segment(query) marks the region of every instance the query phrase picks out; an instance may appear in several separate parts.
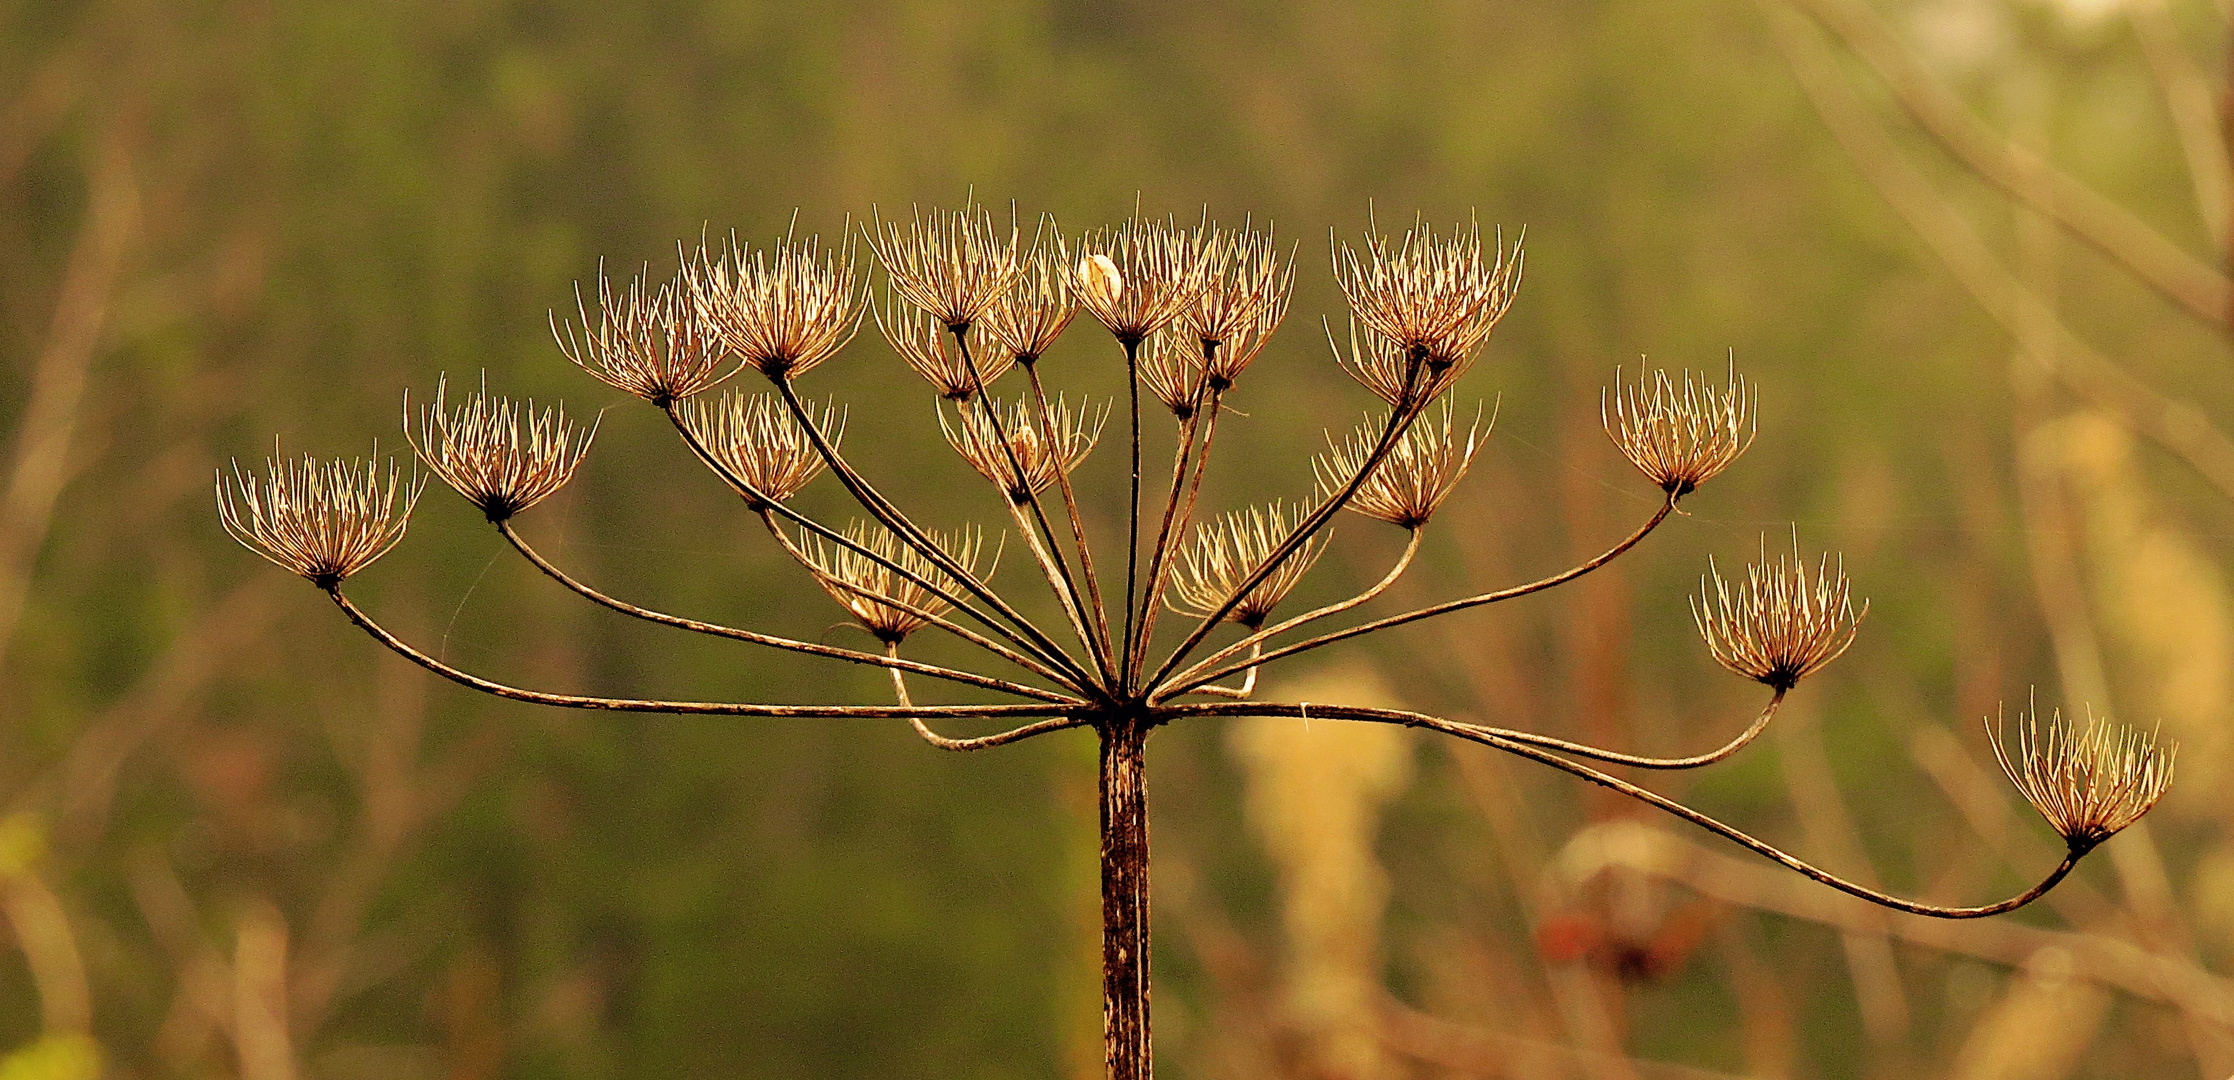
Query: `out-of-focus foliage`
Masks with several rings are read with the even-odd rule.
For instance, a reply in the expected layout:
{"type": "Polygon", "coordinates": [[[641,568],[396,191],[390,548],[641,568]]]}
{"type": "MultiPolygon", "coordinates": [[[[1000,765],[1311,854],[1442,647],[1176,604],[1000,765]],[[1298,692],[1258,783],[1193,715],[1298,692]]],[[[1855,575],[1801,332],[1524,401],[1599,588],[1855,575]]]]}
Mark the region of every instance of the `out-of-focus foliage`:
{"type": "MultiPolygon", "coordinates": [[[[2117,413],[2042,376],[1875,189],[1794,79],[1787,8],[1737,0],[765,4],[22,1],[0,13],[0,867],[0,1077],[1083,1076],[1099,1071],[1091,741],[1066,735],[966,759],[932,753],[899,726],[566,716],[471,696],[380,654],[307,588],[227,543],[208,505],[211,470],[235,456],[401,450],[399,395],[484,371],[497,392],[611,410],[579,479],[519,522],[540,547],[601,588],[668,609],[849,645],[837,614],[648,411],[564,363],[546,325],[598,271],[672,273],[678,239],[840,231],[872,210],[976,198],[1085,230],[1133,211],[1272,222],[1301,248],[1294,317],[1236,390],[1207,508],[1306,494],[1312,454],[1372,403],[1327,357],[1315,317],[1342,319],[1322,230],[1469,216],[1527,234],[1528,278],[1461,398],[1503,397],[1495,434],[1387,605],[1528,578],[1603,547],[1657,501],[1598,431],[1598,391],[1619,363],[1742,369],[1761,390],[1758,443],[1636,556],[1555,596],[1403,631],[1346,654],[1415,706],[1659,753],[1716,742],[1754,703],[1704,656],[1683,601],[1710,553],[1732,563],[1789,534],[1839,550],[1872,612],[1853,651],[1798,693],[1763,747],[1673,789],[1840,869],[1939,900],[1978,900],[2053,862],[2053,841],[1990,774],[1976,719],[2027,693],[2153,723],[2185,743],[2167,817],[2118,839],[2040,910],[1970,927],[1889,925],[1520,764],[1433,744],[1271,743],[1278,728],[1172,728],[1154,742],[1159,1056],[1178,1076],[1673,1075],[1628,1057],[1766,1077],[2225,1075],[2234,1065],[2234,910],[2227,555],[2234,503],[2117,413]],[[1330,786],[1322,819],[1279,812],[1311,782],[1330,786]]],[[[2050,6],[2025,0],[1888,0],[1875,9],[1968,104],[2214,267],[2222,261],[2142,33],[2200,63],[2225,48],[2220,9],[2200,1],[2050,6]]],[[[503,553],[475,510],[433,489],[404,544],[356,586],[367,605],[453,663],[553,689],[753,700],[875,700],[873,674],[674,637],[587,608],[503,553]]],[[[2234,425],[2224,334],[2011,204],[1912,133],[1867,71],[1833,46],[1831,68],[1939,195],[2082,339],[2207,419],[2234,425]]],[[[972,472],[940,449],[931,394],[868,334],[805,381],[852,409],[846,448],[941,527],[995,506],[972,472]]],[[[1306,604],[1379,576],[1398,537],[1352,519],[1297,595],[1306,604]]],[[[1114,346],[1077,325],[1045,361],[1050,380],[1105,400],[1121,390],[1114,346]]],[[[1102,522],[1121,506],[1120,456],[1103,451],[1078,472],[1102,522]]],[[[800,498],[838,512],[827,481],[800,498]]]]}

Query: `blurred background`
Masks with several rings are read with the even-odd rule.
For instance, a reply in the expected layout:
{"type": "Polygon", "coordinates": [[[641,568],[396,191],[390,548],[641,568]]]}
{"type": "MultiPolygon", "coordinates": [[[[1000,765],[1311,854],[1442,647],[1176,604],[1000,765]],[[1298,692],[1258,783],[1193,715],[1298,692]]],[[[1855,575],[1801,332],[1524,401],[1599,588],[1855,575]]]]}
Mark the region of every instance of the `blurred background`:
{"type": "MultiPolygon", "coordinates": [[[[1980,719],[2027,702],[2161,726],[2181,747],[2173,796],[2035,909],[1967,925],[1882,915],[1704,836],[1484,749],[1374,727],[1263,721],[1167,728],[1151,746],[1159,1066],[1175,1078],[2225,1078],[2234,1060],[2234,620],[2227,585],[2234,509],[2225,0],[1566,0],[789,4],[460,0],[14,1],[0,6],[0,1073],[4,1078],[1098,1077],[1094,742],[1078,732],[959,758],[927,748],[898,724],[596,717],[495,701],[435,680],[378,650],[305,585],[228,542],[211,512],[211,472],[233,458],[402,452],[397,405],[444,374],[605,417],[583,475],[520,528],[577,575],[640,604],[846,645],[860,638],[650,410],[567,365],[547,323],[597,271],[673,273],[678,240],[841,232],[870,213],[977,199],[1080,232],[1132,212],[1272,225],[1299,248],[1294,314],[1231,399],[1207,506],[1304,496],[1324,429],[1346,430],[1371,401],[1330,362],[1318,319],[1342,320],[1326,233],[1473,217],[1529,250],[1520,299],[1457,397],[1501,402],[1495,435],[1385,611],[1541,576],[1625,535],[1658,499],[1599,432],[1598,397],[1619,364],[1741,370],[1760,387],[1759,443],[1630,558],[1565,590],[1320,652],[1266,674],[1271,694],[1408,706],[1660,754],[1715,746],[1749,719],[1758,696],[1707,658],[1686,606],[1710,557],[1730,571],[1768,545],[1837,552],[1871,609],[1853,652],[1802,687],[1762,743],[1715,769],[1648,780],[1849,876],[1945,904],[1998,899],[2052,865],[2059,845],[1994,771],[1980,719]]],[[[674,635],[592,608],[535,575],[452,493],[431,489],[402,545],[351,590],[405,636],[471,670],[552,690],[783,701],[881,700],[875,674],[674,635]]],[[[999,517],[990,491],[940,444],[928,389],[871,332],[805,382],[853,410],[847,449],[935,525],[999,517]]],[[[1295,604],[1348,595],[1395,556],[1398,532],[1349,514],[1295,604]]],[[[1117,349],[1092,324],[1075,325],[1045,366],[1071,392],[1119,393],[1117,349]]],[[[1121,445],[1111,441],[1079,472],[1099,523],[1122,508],[1121,445]]],[[[801,506],[843,516],[827,480],[801,506]]]]}

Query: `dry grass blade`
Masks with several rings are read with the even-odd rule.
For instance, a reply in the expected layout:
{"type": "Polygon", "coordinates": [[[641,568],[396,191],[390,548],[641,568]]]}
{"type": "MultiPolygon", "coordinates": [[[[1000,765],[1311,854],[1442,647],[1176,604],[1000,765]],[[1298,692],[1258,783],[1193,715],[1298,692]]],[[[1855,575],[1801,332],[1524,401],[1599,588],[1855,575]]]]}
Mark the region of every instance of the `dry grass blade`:
{"type": "MultiPolygon", "coordinates": [[[[763,499],[786,502],[824,469],[824,460],[787,406],[774,395],[725,392],[713,406],[687,402],[679,412],[684,425],[729,474],[743,480],[752,490],[739,490],[751,509],[758,510],[763,499]]],[[[835,405],[825,405],[816,427],[834,448],[842,441],[846,417],[835,405]]]]}
{"type": "Polygon", "coordinates": [[[970,201],[957,211],[913,211],[907,227],[877,219],[868,231],[870,242],[886,271],[894,290],[949,331],[965,331],[1008,290],[1019,269],[1018,234],[1013,222],[1004,242],[986,209],[970,201]]]}
{"type": "Polygon", "coordinates": [[[1152,395],[1180,420],[1190,419],[1196,411],[1204,380],[1200,348],[1191,337],[1173,327],[1167,327],[1150,335],[1140,358],[1139,377],[1152,395]]]}
{"type": "Polygon", "coordinates": [[[1176,325],[1200,343],[1211,388],[1222,391],[1230,387],[1258,354],[1286,314],[1293,283],[1293,260],[1282,260],[1269,231],[1261,233],[1245,228],[1235,231],[1212,229],[1204,247],[1205,283],[1196,300],[1184,310],[1176,325]]]}
{"type": "Polygon", "coordinates": [[[2032,708],[2019,717],[2014,747],[1998,721],[1988,729],[1996,759],[2012,783],[2076,854],[2083,854],[2144,816],[2164,794],[2172,779],[2177,746],[2159,746],[2157,735],[2091,716],[2083,732],[2068,723],[2057,710],[2043,727],[2032,708]]]}
{"type": "Polygon", "coordinates": [[[880,330],[896,352],[918,373],[932,384],[942,398],[960,403],[977,393],[979,379],[989,386],[1012,367],[1015,354],[1006,349],[989,352],[979,349],[966,361],[959,344],[938,317],[927,313],[894,291],[888,292],[886,303],[874,314],[880,330]],[[970,370],[973,359],[978,370],[975,378],[970,370]]]}
{"type": "Polygon", "coordinates": [[[1688,494],[1725,469],[1749,447],[1755,436],[1755,394],[1732,367],[1726,384],[1719,389],[1683,370],[1680,390],[1674,377],[1662,369],[1640,377],[1636,383],[1623,382],[1618,368],[1615,386],[1601,401],[1602,424],[1621,452],[1661,489],[1676,495],[1688,494]]]}
{"type": "MultiPolygon", "coordinates": [[[[886,644],[897,644],[929,622],[925,615],[937,616],[951,610],[951,604],[876,560],[888,560],[950,592],[957,587],[953,580],[912,547],[884,529],[854,519],[842,531],[843,537],[874,555],[841,544],[825,544],[820,536],[802,532],[798,544],[819,584],[867,630],[886,644]]],[[[984,548],[982,531],[969,527],[952,536],[930,533],[932,541],[974,577],[984,548]]]]}
{"type": "MultiPolygon", "coordinates": [[[[1171,586],[1171,605],[1175,611],[1205,617],[1219,610],[1234,590],[1253,573],[1311,512],[1310,506],[1276,501],[1268,506],[1252,506],[1199,526],[1171,586]]],[[[1321,531],[1299,547],[1227,612],[1226,618],[1255,631],[1324,552],[1330,532],[1321,531]]]]}
{"type": "Polygon", "coordinates": [[[481,388],[453,410],[446,407],[446,378],[439,381],[434,401],[420,408],[418,430],[414,436],[409,394],[404,397],[404,431],[421,461],[495,523],[505,521],[542,501],[569,481],[595,438],[595,422],[586,431],[570,421],[561,406],[536,410],[531,400],[523,404],[488,394],[485,374],[481,388]]]}
{"type": "Polygon", "coordinates": [[[1070,286],[1070,247],[1052,217],[1044,218],[1029,255],[1024,259],[1008,290],[986,310],[981,325],[989,337],[1001,346],[1011,360],[1029,365],[1043,356],[1074,318],[1078,304],[1070,286]]]}
{"type": "Polygon", "coordinates": [[[1748,566],[1745,581],[1733,589],[1712,566],[1702,582],[1702,594],[1691,601],[1697,627],[1715,659],[1728,670],[1783,691],[1838,657],[1850,646],[1869,604],[1856,611],[1842,564],[1834,564],[1826,552],[1811,575],[1795,540],[1791,554],[1768,563],[1764,541],[1761,561],[1748,566]]]}
{"type": "Polygon", "coordinates": [[[221,470],[215,487],[221,525],[238,543],[275,564],[328,589],[376,561],[404,537],[410,514],[424,486],[423,478],[402,479],[391,461],[384,483],[377,460],[359,459],[320,461],[307,455],[298,461],[281,460],[275,450],[263,476],[243,472],[236,461],[229,477],[221,470]]]}
{"type": "Polygon", "coordinates": [[[942,409],[939,420],[947,441],[980,473],[999,487],[1007,498],[1020,506],[1056,480],[1058,473],[1073,470],[1092,449],[1108,417],[1108,406],[1095,410],[1083,404],[1075,413],[1060,397],[1051,404],[1046,426],[1053,428],[1054,438],[1050,443],[1030,402],[1021,399],[1012,407],[1006,407],[997,399],[987,397],[978,405],[962,404],[959,419],[951,422],[942,409]],[[997,430],[993,421],[997,415],[1001,422],[997,430]]]}
{"type": "MultiPolygon", "coordinates": [[[[1453,408],[1445,401],[1439,425],[1424,417],[1413,425],[1352,496],[1344,508],[1408,529],[1423,527],[1463,477],[1495,421],[1494,414],[1485,419],[1478,411],[1462,442],[1456,437],[1453,408]]],[[[1328,432],[1329,453],[1316,457],[1313,463],[1321,499],[1329,498],[1359,474],[1391,418],[1369,419],[1339,442],[1328,432]]]]}
{"type": "Polygon", "coordinates": [[[674,282],[653,288],[641,276],[617,293],[602,271],[598,279],[599,313],[594,325],[577,285],[577,323],[552,318],[553,334],[568,360],[610,386],[663,407],[711,389],[740,370],[706,318],[695,293],[674,282]]]}
{"type": "Polygon", "coordinates": [[[1134,346],[1176,319],[1196,300],[1206,284],[1205,233],[1200,227],[1190,232],[1168,223],[1133,216],[1122,225],[1100,229],[1082,241],[1080,262],[1073,268],[1070,286],[1082,306],[1125,345],[1134,346]]]}
{"type": "Polygon", "coordinates": [[[1335,274],[1355,317],[1408,358],[1424,361],[1431,370],[1465,364],[1488,338],[1513,301],[1525,259],[1518,243],[1509,251],[1493,242],[1486,263],[1478,223],[1454,228],[1449,239],[1437,240],[1432,229],[1420,221],[1395,244],[1376,232],[1367,232],[1362,253],[1345,242],[1335,245],[1335,274]]]}
{"type": "Polygon", "coordinates": [[[796,377],[832,356],[851,340],[868,306],[865,287],[858,284],[851,230],[845,242],[825,253],[815,237],[800,242],[788,236],[770,250],[751,251],[733,237],[719,256],[702,247],[685,271],[686,288],[728,350],[771,379],[796,377]]]}

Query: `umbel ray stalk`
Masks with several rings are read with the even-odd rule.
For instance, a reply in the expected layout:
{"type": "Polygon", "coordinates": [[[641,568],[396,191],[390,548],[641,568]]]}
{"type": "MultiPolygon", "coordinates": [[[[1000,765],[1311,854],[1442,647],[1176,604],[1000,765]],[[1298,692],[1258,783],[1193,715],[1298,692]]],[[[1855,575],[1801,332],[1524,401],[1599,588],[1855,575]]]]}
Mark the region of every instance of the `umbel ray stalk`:
{"type": "Polygon", "coordinates": [[[514,521],[570,482],[596,435],[562,411],[478,392],[405,407],[405,434],[424,467],[462,495],[536,570],[592,603],[657,625],[886,671],[894,701],[840,706],[615,699],[515,687],[458,669],[395,636],[345,595],[344,584],[400,542],[425,483],[377,460],[271,459],[264,472],[220,471],[215,494],[223,527],[251,551],[313,583],[374,640],[439,676],[495,696],[564,708],[647,713],[902,720],[941,750],[982,750],[1073,727],[1100,738],[1106,1064],[1111,1080],[1145,1080],[1151,1073],[1146,745],[1157,727],[1198,717],[1285,716],[1391,724],[1439,732],[1563,771],[1681,818],[1829,886],[1899,911],[1950,919],[1994,915],[2033,901],[2162,797],[2172,773],[2173,749],[2121,726],[2023,718],[2015,740],[1991,732],[2004,772],[2066,842],[2066,856],[2033,887],[2000,902],[1956,908],[1902,899],[1836,876],[1690,807],[1600,769],[1690,770],[1729,758],[1757,738],[1799,683],[1847,650],[1864,615],[1837,560],[1767,552],[1732,581],[1711,566],[1692,610],[1711,657],[1770,694],[1753,721],[1718,749],[1659,759],[1501,727],[1406,711],[1255,700],[1263,667],[1368,634],[1553,589],[1632,551],[1752,444],[1755,397],[1743,378],[1654,371],[1616,380],[1602,402],[1608,436],[1662,496],[1643,523],[1590,560],[1527,583],[1337,625],[1384,595],[1413,563],[1429,525],[1469,469],[1492,419],[1461,423],[1448,395],[1480,356],[1520,284],[1523,255],[1470,225],[1333,245],[1334,272],[1350,309],[1346,349],[1327,332],[1337,362],[1381,404],[1312,463],[1308,490],[1219,514],[1199,501],[1226,403],[1286,316],[1295,267],[1267,230],[1135,218],[1072,241],[1048,218],[1030,240],[971,204],[873,224],[833,246],[789,236],[765,248],[700,246],[671,282],[604,280],[554,330],[569,361],[664,414],[687,450],[759,517],[772,541],[882,647],[858,650],[727,626],[634,605],[582,581],[533,548],[514,521]],[[938,432],[1007,516],[1006,526],[932,528],[903,510],[842,452],[846,410],[809,401],[798,380],[844,351],[872,307],[856,241],[865,238],[887,280],[876,322],[903,360],[929,383],[938,432]],[[1098,552],[1074,477],[1100,445],[1110,405],[1048,392],[1042,360],[1081,309],[1110,333],[1127,373],[1125,534],[1098,552]],[[1272,618],[1324,550],[1343,510],[1405,530],[1402,555],[1364,592],[1284,619],[1272,618]],[[1143,384],[1174,425],[1169,481],[1143,485],[1143,384]],[[1041,626],[994,583],[1002,559],[1029,561],[1061,622],[1041,626]],[[793,508],[793,497],[827,472],[865,516],[834,524],[793,508]],[[949,667],[901,655],[916,633],[954,636],[980,663],[949,667]],[[1001,702],[920,701],[932,681],[1001,702]],[[1001,728],[979,736],[945,734],[947,724],[993,721],[1001,728]],[[760,391],[724,386],[749,369],[768,384],[760,391]],[[1157,632],[1165,612],[1189,621],[1170,635],[1157,632]],[[1229,622],[1240,636],[1209,644],[1229,622]]]}

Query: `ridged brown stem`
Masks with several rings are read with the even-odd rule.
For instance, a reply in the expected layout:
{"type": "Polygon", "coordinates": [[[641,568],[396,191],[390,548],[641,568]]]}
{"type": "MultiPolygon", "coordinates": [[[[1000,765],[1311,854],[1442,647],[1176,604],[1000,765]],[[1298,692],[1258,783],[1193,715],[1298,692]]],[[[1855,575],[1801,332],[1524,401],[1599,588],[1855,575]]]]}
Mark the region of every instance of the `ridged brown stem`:
{"type": "Polygon", "coordinates": [[[1878,905],[1909,913],[1947,919],[1968,919],[2000,914],[2029,904],[2060,882],[2075,866],[2084,852],[2073,850],[2039,883],[2010,899],[1974,907],[1955,907],[1927,904],[1884,893],[1825,871],[1723,822],[1666,797],[1550,751],[1477,728],[1425,714],[1394,710],[1297,703],[1217,703],[1158,709],[1158,716],[1292,716],[1377,722],[1432,730],[1501,750],[1552,767],[1664,811],[1732,841],[1816,881],[1878,905]]]}
{"type": "Polygon", "coordinates": [[[1100,725],[1100,802],[1103,935],[1105,1060],[1107,1080],[1149,1080],[1152,1075],[1150,1012],[1149,826],[1146,801],[1145,746],[1150,726],[1143,719],[1117,715],[1100,725]]]}
{"type": "MultiPolygon", "coordinates": [[[[1027,652],[1038,653],[1038,648],[1005,625],[982,612],[944,587],[874,550],[760,492],[712,453],[683,420],[672,405],[664,410],[689,449],[726,484],[744,495],[765,520],[771,520],[770,514],[779,515],[831,543],[855,553],[917,585],[1027,652]]],[[[1056,676],[1054,681],[1081,691],[1084,687],[1067,676],[1056,676]]],[[[1028,664],[1023,665],[1045,675],[1048,663],[1028,664]]],[[[985,640],[977,635],[965,635],[975,642],[985,640]]],[[[994,650],[1012,658],[1015,654],[1006,650],[994,650]]],[[[951,624],[940,622],[942,626],[959,633],[951,624]]],[[[780,528],[775,533],[783,538],[780,528]]]]}
{"type": "Polygon", "coordinates": [[[883,525],[939,569],[1010,622],[1030,642],[1032,652],[1084,683],[1091,683],[1092,677],[1049,637],[935,543],[900,510],[853,469],[816,426],[788,378],[774,378],[772,382],[817,451],[850,494],[883,525]]]}
{"type": "MultiPolygon", "coordinates": [[[[1265,663],[1387,628],[1459,610],[1517,598],[1558,586],[1605,565],[1640,542],[1663,522],[1674,510],[1677,498],[1671,493],[1650,519],[1632,534],[1591,560],[1544,579],[1498,591],[1459,599],[1362,624],[1270,650],[1258,662],[1265,663]]],[[[1191,678],[1165,693],[1167,697],[1186,692],[1192,686],[1222,678],[1246,665],[1231,665],[1191,678]]]]}
{"type": "MultiPolygon", "coordinates": [[[[1114,685],[1115,677],[1109,622],[1092,557],[1091,547],[1086,538],[1083,517],[1067,470],[1057,470],[1056,483],[1063,497],[1086,588],[1097,637],[1097,659],[1104,667],[1109,684],[1114,685]]],[[[1035,402],[1036,411],[1043,438],[1052,446],[1056,439],[1053,415],[1037,370],[1036,361],[1019,358],[1018,363],[1026,372],[1035,402]]]]}
{"type": "MultiPolygon", "coordinates": [[[[1133,640],[1139,604],[1136,598],[1140,522],[1141,444],[1138,361],[1139,339],[1120,339],[1126,358],[1130,422],[1130,492],[1127,517],[1127,554],[1125,608],[1123,640],[1129,646],[1133,640]]],[[[1119,686],[1119,694],[1127,693],[1128,688],[1119,686]]]]}
{"type": "MultiPolygon", "coordinates": [[[[1175,529],[1184,530],[1187,522],[1178,519],[1190,472],[1189,465],[1195,458],[1196,443],[1203,424],[1202,410],[1208,386],[1206,378],[1195,390],[1189,405],[1190,412],[1179,436],[1169,492],[1149,562],[1147,590],[1144,597],[1145,606],[1133,638],[1127,642],[1125,653],[1126,687],[1128,691],[1136,685],[1145,662],[1145,651],[1152,638],[1161,607],[1159,603],[1168,569],[1168,558],[1175,529]]],[[[1209,443],[1205,439],[1195,475],[1199,477],[1201,465],[1207,461],[1209,443]]]]}
{"type": "Polygon", "coordinates": [[[896,679],[901,670],[1043,701],[1082,704],[1080,700],[1040,688],[969,672],[900,659],[894,653],[884,656],[714,624],[655,611],[613,598],[570,576],[536,551],[504,521],[496,525],[506,540],[545,575],[594,603],[642,620],[704,634],[893,670],[896,679]]]}
{"type": "Polygon", "coordinates": [[[689,715],[721,715],[780,718],[907,718],[1036,717],[1063,716],[1072,710],[1060,704],[901,706],[847,706],[783,705],[626,699],[560,694],[524,689],[485,679],[452,667],[394,636],[351,602],[338,588],[327,590],[329,596],[351,621],[389,649],[427,670],[466,687],[502,698],[558,707],[603,711],[689,715]]]}

